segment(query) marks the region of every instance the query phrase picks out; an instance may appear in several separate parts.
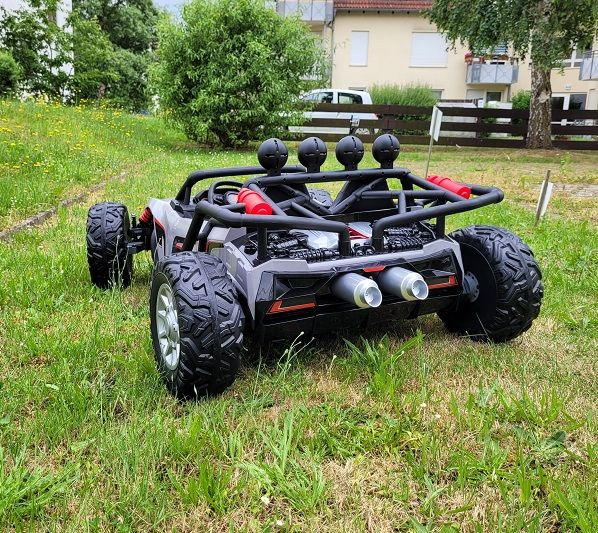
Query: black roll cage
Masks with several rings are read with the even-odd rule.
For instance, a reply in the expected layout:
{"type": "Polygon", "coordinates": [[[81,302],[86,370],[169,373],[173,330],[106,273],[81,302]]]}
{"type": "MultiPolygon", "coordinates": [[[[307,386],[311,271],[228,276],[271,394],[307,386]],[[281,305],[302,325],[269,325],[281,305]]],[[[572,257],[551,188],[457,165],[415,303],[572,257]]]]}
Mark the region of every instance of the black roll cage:
{"type": "Polygon", "coordinates": [[[197,240],[201,238],[200,230],[205,218],[209,217],[208,230],[215,225],[240,228],[256,228],[258,237],[258,260],[267,260],[267,231],[279,229],[317,230],[335,233],[339,235],[339,253],[341,257],[351,256],[351,245],[348,226],[337,218],[356,202],[363,199],[396,199],[396,213],[381,217],[372,224],[372,245],[377,254],[384,251],[384,230],[393,227],[400,227],[416,222],[436,218],[436,237],[444,237],[446,216],[468,211],[503,201],[504,193],[495,187],[467,184],[475,198],[466,199],[416,175],[404,168],[388,168],[318,172],[306,172],[304,166],[284,166],[279,175],[264,175],[265,169],[257,166],[237,167],[192,172],[188,177],[175,198],[181,205],[191,205],[191,192],[194,185],[206,179],[261,175],[246,180],[242,185],[257,192],[272,206],[273,215],[249,215],[237,212],[245,209],[244,203],[221,206],[212,203],[214,191],[220,186],[237,186],[241,183],[227,180],[212,183],[208,200],[199,200],[195,207],[192,220],[182,247],[183,250],[192,250],[197,240]],[[360,182],[354,190],[343,195],[343,191],[338,195],[331,207],[327,208],[314,201],[300,186],[329,182],[360,182]],[[272,200],[267,193],[267,188],[279,187],[291,197],[278,203],[272,200]],[[400,179],[402,190],[372,190],[389,179],[400,179]],[[288,215],[285,210],[290,210],[303,216],[288,215]]]}

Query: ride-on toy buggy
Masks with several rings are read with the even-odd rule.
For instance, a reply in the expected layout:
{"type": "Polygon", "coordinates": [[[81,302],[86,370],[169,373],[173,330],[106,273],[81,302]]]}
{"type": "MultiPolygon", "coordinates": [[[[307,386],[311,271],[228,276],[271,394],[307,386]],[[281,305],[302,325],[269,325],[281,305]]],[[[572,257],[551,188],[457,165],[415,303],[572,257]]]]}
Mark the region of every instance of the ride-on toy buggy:
{"type": "Polygon", "coordinates": [[[361,141],[352,135],[344,138],[336,145],[336,156],[343,170],[320,171],[328,152],[320,138],[308,138],[298,146],[298,166],[287,166],[288,152],[281,140],[271,138],[260,145],[257,156],[261,166],[191,172],[174,199],[152,199],[137,221],[121,203],[102,203],[90,207],[87,224],[87,253],[92,282],[100,287],[131,284],[133,254],[150,249],[155,262],[150,289],[151,334],[158,367],[170,392],[182,399],[224,391],[234,380],[239,365],[244,334],[259,340],[292,339],[303,332],[309,336],[340,329],[437,313],[450,331],[478,340],[507,341],[527,330],[538,315],[543,291],[540,271],[531,251],[517,236],[499,227],[471,226],[445,235],[445,216],[503,201],[503,193],[495,187],[462,184],[435,175],[424,179],[392,164],[399,155],[399,141],[388,133],[376,138],[371,151],[380,168],[358,169],[365,150],[361,141]],[[342,181],[342,186],[335,198],[313,185],[342,181]],[[211,180],[208,187],[193,195],[194,185],[211,180]]]}

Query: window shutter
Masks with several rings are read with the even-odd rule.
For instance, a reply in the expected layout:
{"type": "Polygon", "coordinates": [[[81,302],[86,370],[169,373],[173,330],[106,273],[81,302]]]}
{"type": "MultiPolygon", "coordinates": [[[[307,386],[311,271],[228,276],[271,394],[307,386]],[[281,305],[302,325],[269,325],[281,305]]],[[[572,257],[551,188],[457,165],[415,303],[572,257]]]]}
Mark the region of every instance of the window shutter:
{"type": "Polygon", "coordinates": [[[448,46],[446,40],[442,34],[438,33],[412,33],[411,60],[411,67],[446,67],[448,56],[447,48],[448,46]]]}
{"type": "Polygon", "coordinates": [[[368,62],[368,51],[369,31],[351,31],[350,58],[350,66],[367,66],[368,62]]]}

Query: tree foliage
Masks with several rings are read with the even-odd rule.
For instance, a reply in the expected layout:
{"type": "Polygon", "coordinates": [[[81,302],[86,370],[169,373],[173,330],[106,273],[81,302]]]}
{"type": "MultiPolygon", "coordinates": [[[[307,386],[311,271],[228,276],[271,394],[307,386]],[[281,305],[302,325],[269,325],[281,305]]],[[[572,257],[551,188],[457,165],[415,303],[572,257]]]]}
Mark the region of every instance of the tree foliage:
{"type": "Polygon", "coordinates": [[[296,111],[300,106],[298,95],[319,83],[324,69],[323,50],[316,38],[303,23],[296,19],[281,17],[258,0],[194,0],[184,6],[181,21],[164,20],[159,32],[158,61],[153,73],[153,79],[159,95],[161,107],[167,116],[181,126],[189,138],[196,140],[208,140],[215,137],[224,146],[242,145],[251,139],[272,135],[283,125],[297,119],[296,111]]]}
{"type": "Polygon", "coordinates": [[[548,69],[561,66],[561,59],[570,56],[573,47],[578,44],[584,46],[591,44],[598,31],[598,3],[593,0],[502,0],[435,0],[428,16],[452,43],[460,42],[474,50],[488,49],[503,43],[509,43],[518,57],[524,58],[529,55],[534,65],[539,68],[548,69]]]}
{"type": "Polygon", "coordinates": [[[20,74],[19,90],[27,94],[41,94],[68,100],[92,99],[104,98],[121,107],[132,110],[147,109],[149,101],[147,86],[148,70],[156,40],[156,24],[158,13],[150,0],[75,0],[66,27],[58,27],[53,15],[56,11],[57,0],[28,0],[27,10],[9,11],[0,8],[0,49],[6,50],[18,63],[20,74]]]}
{"type": "Polygon", "coordinates": [[[85,99],[92,100],[103,98],[109,101],[112,105],[135,111],[147,109],[149,100],[149,94],[147,86],[147,74],[152,52],[138,53],[113,45],[96,20],[84,20],[78,12],[72,15],[74,72],[72,80],[73,94],[75,100],[85,99]]]}
{"type": "Polygon", "coordinates": [[[73,0],[73,9],[83,19],[96,21],[103,32],[116,47],[142,54],[153,48],[156,42],[156,27],[158,20],[158,12],[151,0],[73,0]]]}
{"type": "Polygon", "coordinates": [[[69,74],[64,66],[69,64],[70,60],[68,45],[68,36],[58,27],[53,19],[49,16],[50,10],[47,4],[25,10],[21,10],[13,12],[0,7],[0,47],[11,54],[18,64],[21,73],[20,80],[20,87],[23,91],[34,94],[46,94],[50,96],[58,97],[63,95],[67,84],[69,74]]]}
{"type": "Polygon", "coordinates": [[[10,96],[15,93],[21,75],[20,68],[10,53],[6,52],[0,51],[0,97],[10,96]]]}
{"type": "Polygon", "coordinates": [[[528,126],[527,145],[531,148],[547,148],[551,146],[551,106],[550,101],[551,89],[550,74],[552,68],[562,67],[562,59],[570,56],[574,46],[584,47],[592,43],[598,32],[598,2],[594,0],[435,0],[427,16],[447,37],[452,44],[459,42],[474,50],[489,49],[507,42],[519,58],[530,57],[532,64],[532,78],[530,116],[528,126]]]}
{"type": "Polygon", "coordinates": [[[111,43],[95,20],[85,20],[75,13],[71,18],[72,32],[72,47],[74,52],[74,72],[72,82],[73,93],[76,99],[88,99],[93,100],[103,97],[107,89],[118,80],[118,74],[114,66],[114,51],[111,43]]]}
{"type": "Polygon", "coordinates": [[[156,43],[156,25],[158,18],[158,13],[151,0],[76,0],[73,4],[73,13],[71,20],[73,31],[75,67],[74,82],[77,89],[76,97],[90,99],[100,97],[108,98],[114,105],[132,110],[140,110],[148,108],[149,96],[147,88],[148,69],[152,59],[152,51],[156,43]]]}

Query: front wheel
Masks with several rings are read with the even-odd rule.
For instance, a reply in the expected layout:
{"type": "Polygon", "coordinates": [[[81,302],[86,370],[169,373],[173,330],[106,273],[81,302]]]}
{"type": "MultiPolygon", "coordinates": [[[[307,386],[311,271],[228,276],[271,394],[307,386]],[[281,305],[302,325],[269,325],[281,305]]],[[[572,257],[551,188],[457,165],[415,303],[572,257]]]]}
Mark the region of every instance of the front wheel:
{"type": "Polygon", "coordinates": [[[158,369],[169,391],[181,400],[221,393],[233,383],[239,366],[243,339],[244,315],[233,285],[227,274],[226,267],[218,258],[205,253],[181,252],[161,259],[155,266],[152,277],[150,297],[150,321],[153,346],[158,369]]]}
{"type": "Polygon", "coordinates": [[[519,237],[501,228],[489,226],[471,226],[455,231],[450,235],[460,246],[465,274],[463,282],[464,293],[455,305],[438,313],[449,331],[466,335],[476,340],[484,341],[505,342],[518,336],[530,328],[533,321],[539,314],[543,292],[540,270],[531,250],[519,237]]]}

